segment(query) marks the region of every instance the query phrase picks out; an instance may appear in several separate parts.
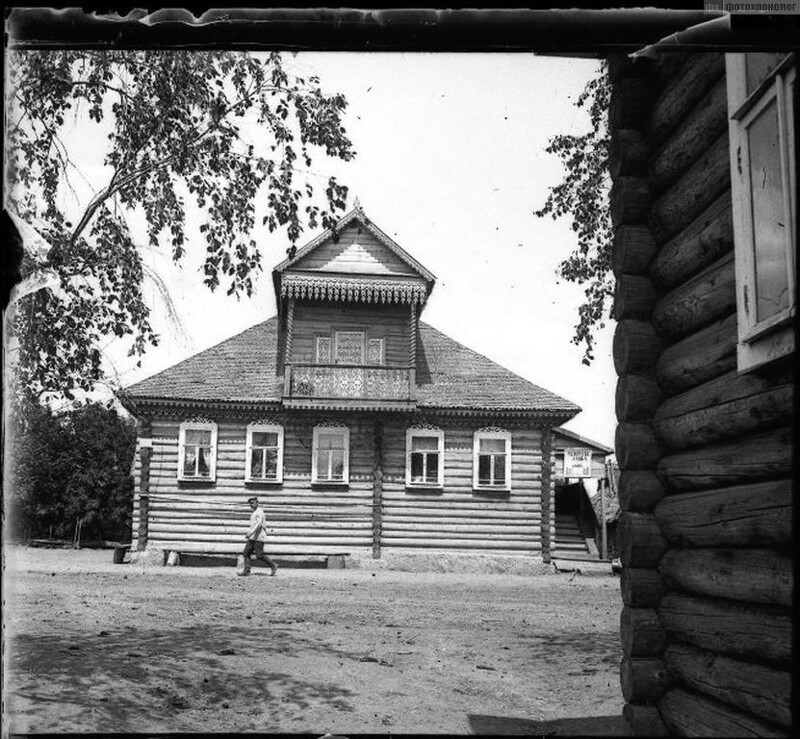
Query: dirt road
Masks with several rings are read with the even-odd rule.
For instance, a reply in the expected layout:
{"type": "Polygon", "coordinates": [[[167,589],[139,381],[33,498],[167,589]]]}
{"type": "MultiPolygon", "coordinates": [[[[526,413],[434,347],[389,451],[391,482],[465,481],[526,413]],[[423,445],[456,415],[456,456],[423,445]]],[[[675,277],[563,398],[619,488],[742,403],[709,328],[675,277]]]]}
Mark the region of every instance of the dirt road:
{"type": "Polygon", "coordinates": [[[6,726],[13,732],[190,732],[437,733],[466,734],[475,730],[477,716],[540,720],[620,714],[623,702],[619,686],[619,585],[617,577],[480,575],[356,570],[282,569],[274,579],[261,568],[248,578],[236,578],[232,569],[204,567],[154,568],[111,564],[111,551],[8,549],[4,574],[5,686],[6,726]]]}

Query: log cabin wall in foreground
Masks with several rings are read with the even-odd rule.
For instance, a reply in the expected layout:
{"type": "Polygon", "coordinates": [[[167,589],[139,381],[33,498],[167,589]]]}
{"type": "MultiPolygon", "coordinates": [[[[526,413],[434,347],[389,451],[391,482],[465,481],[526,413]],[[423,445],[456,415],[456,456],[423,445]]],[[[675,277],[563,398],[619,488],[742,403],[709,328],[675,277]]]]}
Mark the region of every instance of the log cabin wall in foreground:
{"type": "Polygon", "coordinates": [[[790,687],[792,568],[791,554],[792,372],[784,361],[741,375],[737,369],[737,316],[725,55],[662,53],[655,59],[612,58],[609,65],[612,93],[610,113],[614,274],[616,278],[614,360],[618,376],[616,453],[621,468],[619,537],[623,564],[621,634],[624,656],[620,671],[626,718],[635,734],[720,735],[788,735],[791,726],[790,687]]]}

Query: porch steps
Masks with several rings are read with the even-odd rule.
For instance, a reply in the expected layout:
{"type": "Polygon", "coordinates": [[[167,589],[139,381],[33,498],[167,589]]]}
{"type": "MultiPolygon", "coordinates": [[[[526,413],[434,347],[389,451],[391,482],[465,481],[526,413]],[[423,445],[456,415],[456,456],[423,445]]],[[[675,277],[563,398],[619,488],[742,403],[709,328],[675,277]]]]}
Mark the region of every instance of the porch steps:
{"type": "Polygon", "coordinates": [[[551,559],[582,561],[596,561],[597,557],[590,553],[576,516],[567,514],[555,514],[555,525],[556,531],[554,545],[551,551],[551,559]]]}

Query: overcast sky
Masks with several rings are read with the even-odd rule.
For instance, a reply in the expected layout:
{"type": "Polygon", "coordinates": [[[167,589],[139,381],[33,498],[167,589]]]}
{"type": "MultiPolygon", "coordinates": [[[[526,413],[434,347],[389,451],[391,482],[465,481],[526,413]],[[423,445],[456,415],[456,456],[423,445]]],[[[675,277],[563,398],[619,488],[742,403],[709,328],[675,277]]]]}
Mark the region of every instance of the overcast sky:
{"type": "MultiPolygon", "coordinates": [[[[555,268],[575,244],[569,223],[536,218],[532,212],[543,204],[549,187],[558,183],[563,173],[557,158],[544,152],[550,137],[559,133],[581,133],[589,129],[587,112],[574,106],[574,100],[599,67],[599,61],[504,53],[426,54],[398,53],[303,53],[287,58],[287,65],[301,74],[318,74],[326,92],[341,91],[350,103],[344,124],[358,154],[349,164],[316,160],[313,167],[322,179],[332,172],[351,188],[351,201],[357,195],[367,216],[438,277],[421,319],[527,379],[579,404],[584,410],[566,428],[613,447],[615,376],[610,354],[612,326],[598,334],[597,358],[589,368],[580,363],[584,351],[570,342],[583,289],[557,279],[555,268]]],[[[207,291],[191,258],[176,269],[166,254],[147,257],[168,285],[186,335],[182,337],[168,327],[155,289],[145,292],[153,302],[155,327],[165,335],[161,347],[149,350],[138,371],[121,346],[108,345],[104,353],[126,386],[276,314],[270,269],[284,258],[287,243],[263,230],[254,235],[264,245],[265,267],[252,300],[238,300],[207,291]]],[[[302,238],[300,246],[317,234],[309,233],[302,238]]]]}

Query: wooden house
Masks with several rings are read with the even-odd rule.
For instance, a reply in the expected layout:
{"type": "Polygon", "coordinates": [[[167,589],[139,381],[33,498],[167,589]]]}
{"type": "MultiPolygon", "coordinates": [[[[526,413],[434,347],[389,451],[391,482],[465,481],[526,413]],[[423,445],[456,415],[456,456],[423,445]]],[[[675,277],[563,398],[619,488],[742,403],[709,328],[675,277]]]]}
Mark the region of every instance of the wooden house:
{"type": "Polygon", "coordinates": [[[656,49],[633,60],[621,56],[610,59],[612,212],[614,226],[613,265],[616,277],[614,359],[618,375],[616,455],[621,468],[619,537],[623,567],[621,633],[625,656],[620,670],[627,718],[635,733],[722,736],[790,735],[792,564],[793,355],[796,324],[796,123],[794,119],[795,59],[793,54],[677,53],[656,49]]]}
{"type": "Polygon", "coordinates": [[[247,497],[257,493],[271,521],[270,553],[346,553],[379,558],[383,552],[433,550],[522,554],[549,562],[555,528],[554,510],[553,441],[560,425],[580,412],[576,405],[516,375],[419,320],[434,284],[434,276],[384,233],[357,206],[331,231],[326,231],[273,269],[277,315],[128,389],[126,402],[140,421],[133,528],[133,549],[199,553],[234,553],[241,549],[248,518],[247,497]]]}

